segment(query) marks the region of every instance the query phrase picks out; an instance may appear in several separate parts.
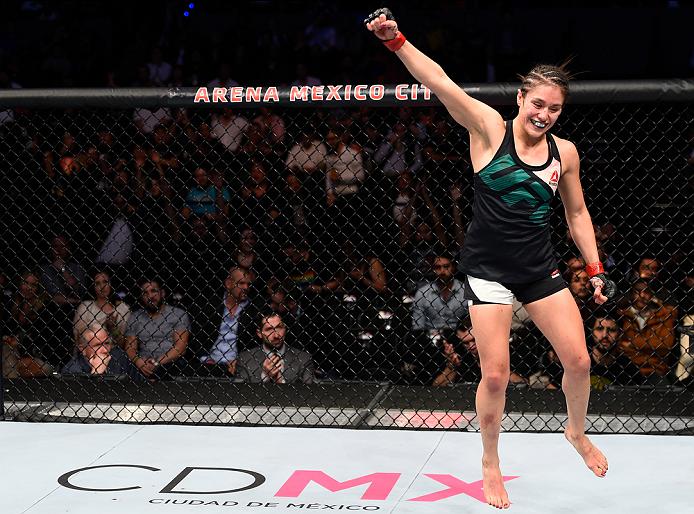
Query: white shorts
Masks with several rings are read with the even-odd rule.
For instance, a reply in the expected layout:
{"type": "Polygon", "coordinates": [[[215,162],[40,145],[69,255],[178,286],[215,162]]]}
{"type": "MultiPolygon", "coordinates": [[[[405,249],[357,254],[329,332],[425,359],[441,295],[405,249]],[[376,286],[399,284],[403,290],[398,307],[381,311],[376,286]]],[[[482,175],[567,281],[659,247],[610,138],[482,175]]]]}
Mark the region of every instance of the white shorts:
{"type": "Polygon", "coordinates": [[[551,295],[568,287],[558,271],[549,276],[532,282],[524,283],[501,283],[473,277],[466,275],[465,282],[465,298],[470,305],[493,304],[512,305],[514,296],[523,304],[531,303],[551,295]]]}

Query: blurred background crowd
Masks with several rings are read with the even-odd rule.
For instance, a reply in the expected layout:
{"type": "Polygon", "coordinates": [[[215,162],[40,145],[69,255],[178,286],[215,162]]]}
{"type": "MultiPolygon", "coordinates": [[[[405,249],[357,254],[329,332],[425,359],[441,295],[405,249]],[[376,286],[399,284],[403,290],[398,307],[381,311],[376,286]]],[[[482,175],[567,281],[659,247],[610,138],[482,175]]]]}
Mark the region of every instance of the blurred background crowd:
{"type": "MultiPolygon", "coordinates": [[[[255,381],[384,380],[405,384],[442,385],[476,381],[480,372],[457,265],[471,213],[472,177],[466,136],[442,109],[403,107],[395,109],[138,109],[126,111],[8,109],[0,112],[2,204],[0,279],[3,295],[1,326],[4,377],[40,377],[58,373],[131,375],[135,380],[209,376],[255,381]]],[[[368,38],[360,24],[370,6],[284,2],[175,2],[119,3],[118,10],[78,1],[65,3],[9,2],[0,37],[0,87],[309,85],[410,82],[398,60],[368,38]]],[[[583,263],[558,216],[552,229],[562,272],[584,318],[593,367],[593,387],[690,385],[694,273],[687,237],[692,210],[656,221],[639,201],[660,206],[664,190],[680,205],[692,207],[693,131],[667,162],[684,181],[661,183],[635,170],[635,178],[587,184],[601,259],[620,287],[620,297],[605,309],[593,304],[583,263]]],[[[692,72],[692,48],[679,1],[623,5],[618,1],[565,9],[538,2],[515,2],[511,10],[502,2],[448,2],[434,12],[405,1],[402,8],[402,30],[461,82],[507,81],[537,60],[556,62],[574,53],[577,70],[590,70],[590,78],[636,78],[686,76],[692,72]]],[[[516,305],[511,341],[513,384],[540,388],[561,388],[561,365],[520,304],[516,305]]],[[[617,142],[613,154],[639,152],[639,141],[617,142]]],[[[587,159],[590,170],[615,166],[606,159],[587,159]]]]}

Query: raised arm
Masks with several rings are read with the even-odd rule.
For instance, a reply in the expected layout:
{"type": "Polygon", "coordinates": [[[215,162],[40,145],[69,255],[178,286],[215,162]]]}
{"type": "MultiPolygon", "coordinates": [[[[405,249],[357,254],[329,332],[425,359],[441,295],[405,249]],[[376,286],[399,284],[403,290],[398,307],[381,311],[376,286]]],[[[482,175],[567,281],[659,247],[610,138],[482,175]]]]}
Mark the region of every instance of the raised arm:
{"type": "Polygon", "coordinates": [[[489,146],[496,144],[496,136],[500,129],[503,138],[504,123],[500,114],[489,106],[471,97],[451,79],[447,75],[439,65],[419,50],[402,35],[392,14],[387,8],[382,8],[371,14],[365,21],[366,27],[380,39],[400,58],[414,78],[431,90],[443,104],[454,119],[471,133],[471,137],[481,136],[489,146]]]}

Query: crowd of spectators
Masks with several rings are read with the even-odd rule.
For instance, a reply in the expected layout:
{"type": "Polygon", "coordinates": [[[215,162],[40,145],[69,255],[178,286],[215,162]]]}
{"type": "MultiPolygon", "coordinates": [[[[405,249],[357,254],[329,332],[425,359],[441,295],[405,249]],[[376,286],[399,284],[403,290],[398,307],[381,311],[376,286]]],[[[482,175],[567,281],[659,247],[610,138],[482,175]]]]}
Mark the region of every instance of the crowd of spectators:
{"type": "MultiPolygon", "coordinates": [[[[25,174],[9,179],[16,193],[2,266],[3,308],[1,321],[4,377],[41,377],[57,373],[129,375],[137,380],[165,380],[180,376],[232,377],[248,382],[312,382],[317,379],[386,380],[404,384],[441,385],[475,381],[479,376],[478,360],[457,263],[471,211],[471,173],[465,140],[439,110],[401,108],[384,113],[364,108],[346,111],[312,111],[297,116],[278,110],[244,111],[137,110],[131,114],[67,112],[42,116],[19,112],[16,120],[3,124],[8,160],[25,174]]],[[[569,240],[559,246],[565,278],[585,320],[594,387],[685,384],[691,382],[692,363],[687,325],[691,327],[694,274],[686,253],[634,255],[629,237],[609,222],[595,224],[602,261],[624,294],[607,309],[593,304],[583,263],[569,240]]],[[[561,388],[561,365],[520,304],[515,308],[511,339],[512,383],[541,388],[561,388]]]]}

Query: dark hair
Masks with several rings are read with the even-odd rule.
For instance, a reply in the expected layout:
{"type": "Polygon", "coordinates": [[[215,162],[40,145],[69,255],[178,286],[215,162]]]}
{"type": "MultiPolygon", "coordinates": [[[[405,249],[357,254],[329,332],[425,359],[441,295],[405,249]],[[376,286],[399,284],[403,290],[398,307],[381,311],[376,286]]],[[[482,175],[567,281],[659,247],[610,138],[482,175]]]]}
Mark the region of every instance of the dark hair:
{"type": "Polygon", "coordinates": [[[660,265],[663,261],[656,255],[652,253],[647,253],[643,255],[637,260],[637,261],[635,265],[635,269],[638,269],[641,265],[643,261],[647,259],[655,261],[660,265]]]}
{"type": "Polygon", "coordinates": [[[276,311],[269,309],[264,309],[258,314],[257,319],[257,324],[258,330],[262,330],[263,326],[267,319],[274,317],[278,317],[282,320],[282,315],[276,311]]]}
{"type": "Polygon", "coordinates": [[[434,253],[434,259],[440,258],[445,259],[450,261],[454,266],[457,262],[455,254],[448,249],[440,245],[436,245],[434,253]]]}
{"type": "Polygon", "coordinates": [[[565,98],[569,96],[569,82],[574,76],[567,70],[568,61],[559,65],[537,64],[525,75],[518,75],[521,82],[521,93],[525,96],[527,92],[539,85],[553,85],[559,88],[562,92],[565,98]]]}
{"type": "Polygon", "coordinates": [[[153,282],[157,284],[161,290],[162,287],[163,289],[163,284],[161,280],[156,277],[141,277],[137,282],[137,286],[139,290],[139,294],[142,294],[144,292],[144,288],[145,284],[153,282]]]}
{"type": "Polygon", "coordinates": [[[113,277],[110,271],[106,269],[94,269],[89,277],[91,277],[92,295],[95,300],[96,296],[95,291],[95,286],[96,276],[103,274],[108,276],[109,284],[111,287],[111,292],[110,299],[113,300],[115,296],[115,289],[113,285],[113,277]]]}
{"type": "Polygon", "coordinates": [[[590,318],[590,328],[594,327],[596,320],[601,319],[608,319],[612,320],[616,322],[618,321],[618,316],[611,310],[607,308],[603,307],[599,307],[592,312],[590,318]]]}

